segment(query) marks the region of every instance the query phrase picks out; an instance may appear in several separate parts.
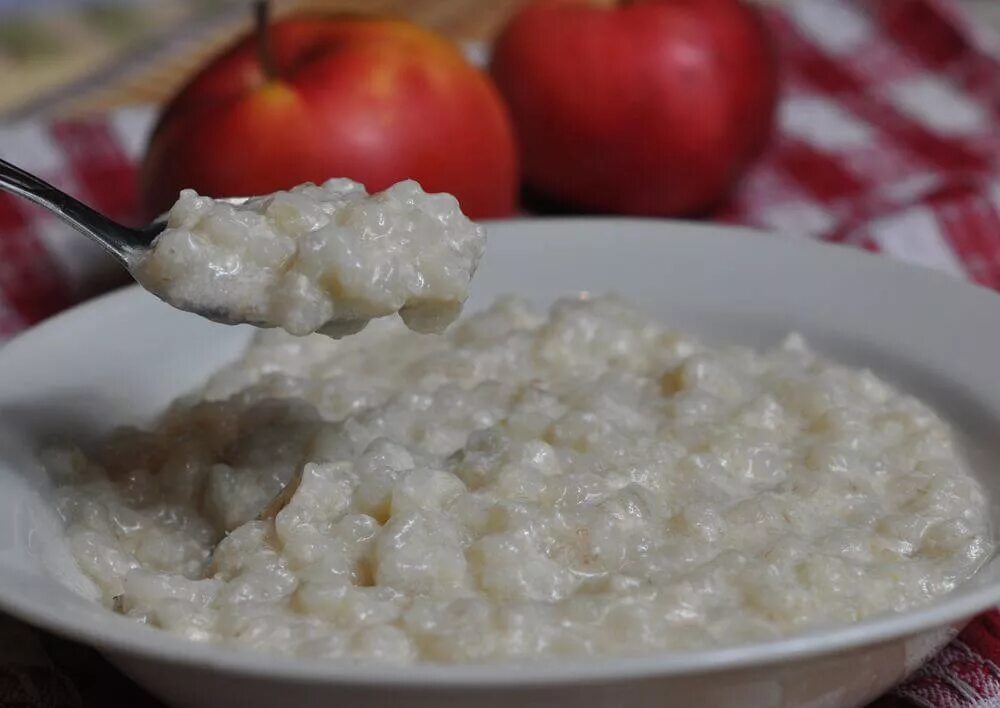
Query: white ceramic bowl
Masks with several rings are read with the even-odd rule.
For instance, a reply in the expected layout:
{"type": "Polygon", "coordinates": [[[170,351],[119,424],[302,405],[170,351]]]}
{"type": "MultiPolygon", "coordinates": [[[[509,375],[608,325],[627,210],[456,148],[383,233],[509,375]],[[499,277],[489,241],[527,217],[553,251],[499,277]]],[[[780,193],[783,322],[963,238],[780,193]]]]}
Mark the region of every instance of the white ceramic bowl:
{"type": "MultiPolygon", "coordinates": [[[[47,500],[48,482],[34,455],[46,438],[68,435],[85,441],[117,424],[148,421],[174,397],[198,385],[214,369],[237,354],[252,332],[214,324],[172,309],[135,287],[94,301],[48,321],[0,349],[0,609],[96,647],[141,684],[174,706],[311,706],[550,706],[852,706],[876,697],[915,668],[974,614],[1000,601],[1000,560],[992,559],[968,585],[923,609],[765,643],[691,653],[520,665],[384,667],[339,665],[267,656],[188,642],[114,615],[75,594],[71,587],[79,577],[47,500]]],[[[974,465],[995,500],[1000,499],[1000,477],[991,467],[1000,447],[996,431],[1000,413],[1000,296],[954,279],[861,252],[739,230],[640,220],[522,220],[495,224],[469,307],[478,308],[502,293],[518,292],[542,304],[570,291],[618,292],[670,324],[711,338],[764,346],[792,329],[804,332],[819,350],[845,363],[865,366],[935,405],[964,433],[974,465]]]]}

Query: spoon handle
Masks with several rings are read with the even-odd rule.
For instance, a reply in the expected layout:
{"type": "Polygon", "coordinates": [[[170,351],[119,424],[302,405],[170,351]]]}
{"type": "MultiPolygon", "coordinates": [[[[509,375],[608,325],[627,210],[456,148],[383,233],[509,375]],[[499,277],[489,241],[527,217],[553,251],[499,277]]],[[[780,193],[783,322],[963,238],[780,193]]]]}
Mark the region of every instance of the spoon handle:
{"type": "Polygon", "coordinates": [[[149,246],[150,236],[141,231],[129,228],[112,220],[37,177],[0,158],[0,189],[19,195],[47,209],[81,233],[99,244],[127,268],[131,266],[137,253],[149,246]]]}

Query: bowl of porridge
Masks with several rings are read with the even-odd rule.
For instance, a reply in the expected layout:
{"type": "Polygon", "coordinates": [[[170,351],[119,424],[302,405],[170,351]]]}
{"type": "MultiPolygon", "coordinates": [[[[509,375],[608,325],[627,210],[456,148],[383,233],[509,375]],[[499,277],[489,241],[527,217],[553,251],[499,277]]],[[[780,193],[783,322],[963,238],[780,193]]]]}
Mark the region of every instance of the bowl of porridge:
{"type": "MultiPolygon", "coordinates": [[[[217,324],[177,311],[135,287],[83,305],[23,335],[0,351],[0,504],[5,506],[0,573],[0,607],[30,622],[90,644],[167,703],[187,706],[345,703],[351,705],[661,705],[665,695],[680,705],[861,706],[916,668],[976,613],[1000,601],[1000,567],[994,557],[1000,478],[993,472],[1000,393],[993,362],[1000,347],[1000,298],[946,276],[860,252],[732,229],[643,220],[557,219],[494,223],[462,317],[438,336],[414,331],[393,315],[341,339],[217,324]]],[[[329,312],[312,308],[309,331],[331,318],[329,312]]],[[[168,284],[212,275],[180,269],[168,284]]],[[[354,308],[366,318],[398,309],[401,297],[376,312],[354,308]]]]}

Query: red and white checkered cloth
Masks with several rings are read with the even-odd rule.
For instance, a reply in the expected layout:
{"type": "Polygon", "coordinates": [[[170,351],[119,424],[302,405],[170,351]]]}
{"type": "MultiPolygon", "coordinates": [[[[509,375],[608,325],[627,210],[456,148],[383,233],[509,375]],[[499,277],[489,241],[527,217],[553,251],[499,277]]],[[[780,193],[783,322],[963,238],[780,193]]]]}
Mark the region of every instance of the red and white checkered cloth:
{"type": "Polygon", "coordinates": [[[782,50],[785,94],[779,114],[779,130],[775,144],[720,217],[727,219],[879,250],[906,261],[965,276],[990,287],[1000,287],[1000,56],[987,45],[992,37],[978,37],[950,2],[927,0],[800,0],[769,16],[782,50]]]}
{"type": "MultiPolygon", "coordinates": [[[[775,143],[717,219],[851,244],[968,278],[992,288],[1000,284],[1000,52],[947,0],[798,0],[768,15],[782,51],[785,91],[775,143]]],[[[0,155],[42,176],[116,218],[134,221],[134,168],[151,121],[150,109],[133,109],[97,120],[0,126],[0,155]]],[[[96,290],[117,272],[103,253],[32,206],[0,193],[0,340],[96,290]]],[[[958,708],[1000,706],[1000,612],[981,616],[931,664],[877,705],[958,708]]]]}

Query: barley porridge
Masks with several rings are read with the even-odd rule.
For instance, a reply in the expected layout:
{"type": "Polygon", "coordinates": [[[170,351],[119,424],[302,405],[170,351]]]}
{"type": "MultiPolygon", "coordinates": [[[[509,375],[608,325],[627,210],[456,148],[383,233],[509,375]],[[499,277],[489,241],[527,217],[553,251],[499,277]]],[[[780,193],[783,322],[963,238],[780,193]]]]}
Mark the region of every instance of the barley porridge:
{"type": "Polygon", "coordinates": [[[45,463],[60,484],[59,503],[72,552],[103,604],[137,620],[197,641],[219,642],[296,656],[393,662],[466,662],[696,649],[763,639],[921,605],[965,581],[992,550],[985,497],[962,459],[947,425],[928,407],[864,372],[819,358],[795,335],[769,351],[712,347],[663,326],[615,298],[562,299],[545,316],[510,298],[457,324],[441,337],[420,336],[393,320],[380,320],[357,336],[339,341],[262,331],[240,360],[218,372],[199,394],[177,402],[151,430],[121,429],[90,455],[69,447],[48,450],[45,463]]]}
{"type": "Polygon", "coordinates": [[[179,309],[211,313],[219,320],[280,327],[297,336],[319,331],[335,337],[359,331],[371,319],[399,312],[406,325],[419,332],[440,332],[458,316],[485,245],[485,230],[465,217],[451,194],[426,194],[414,180],[401,182],[380,193],[369,196],[362,185],[347,179],[332,179],[320,186],[309,184],[251,199],[239,207],[185,190],[169,213],[166,227],[134,270],[139,283],[179,309]]]}

